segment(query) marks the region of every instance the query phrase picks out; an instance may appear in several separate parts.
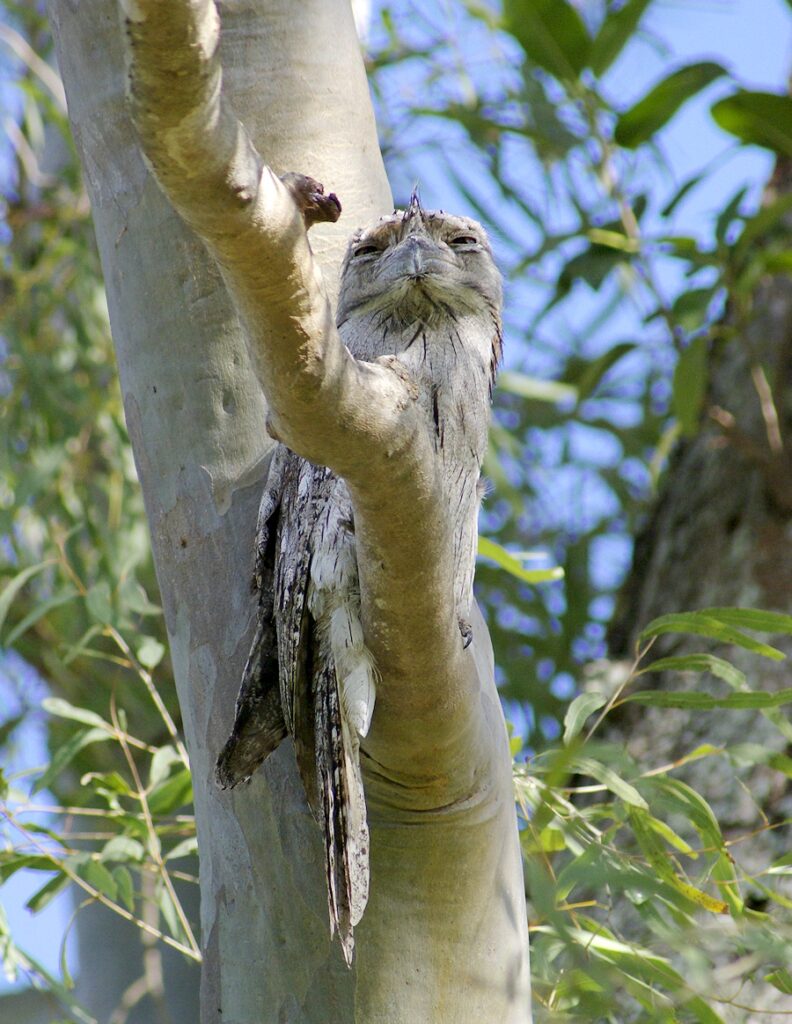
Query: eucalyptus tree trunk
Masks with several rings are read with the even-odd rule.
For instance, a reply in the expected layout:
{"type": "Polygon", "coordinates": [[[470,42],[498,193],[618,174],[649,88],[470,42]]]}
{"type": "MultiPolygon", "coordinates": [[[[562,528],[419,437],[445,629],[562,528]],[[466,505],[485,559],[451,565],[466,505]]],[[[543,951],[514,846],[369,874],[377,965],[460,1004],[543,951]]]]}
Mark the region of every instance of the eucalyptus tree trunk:
{"type": "MultiPolygon", "coordinates": [[[[247,337],[222,278],[203,244],[177,217],[142,159],[125,104],[121,21],[114,0],[50,0],[71,121],[91,197],[129,430],[145,498],[193,776],[200,852],[203,1022],[298,1024],[496,1021],[523,1024],[530,1021],[526,925],[508,755],[485,628],[477,616],[475,650],[464,662],[485,747],[454,767],[463,776],[486,755],[487,769],[475,782],[474,799],[422,815],[389,810],[385,792],[372,827],[372,896],[359,933],[356,965],[349,971],[329,935],[320,835],[300,789],[291,746],[284,743],[247,787],[230,795],[215,790],[213,765],[230,725],[237,686],[251,637],[254,611],[249,589],[253,532],[268,452],[264,401],[248,351],[247,337]]],[[[222,5],[223,95],[272,169],[310,174],[338,193],[345,209],[341,224],[314,229],[310,240],[332,302],[344,242],[355,227],[392,208],[348,0],[311,0],[297,6],[285,0],[236,0],[222,5]]],[[[259,272],[263,282],[278,280],[265,259],[259,272]]],[[[145,5],[130,2],[126,13],[136,22],[145,5]]],[[[429,758],[433,738],[423,735],[419,754],[429,758]]],[[[409,610],[416,595],[404,593],[401,606],[409,610]]],[[[429,658],[435,649],[422,641],[420,655],[429,658]]],[[[431,695],[432,677],[420,681],[431,695]]],[[[235,245],[229,220],[227,245],[235,245]]],[[[161,3],[155,17],[169,17],[161,3]]]]}
{"type": "MultiPolygon", "coordinates": [[[[611,654],[631,659],[637,634],[652,619],[666,613],[733,606],[789,612],[792,589],[792,298],[788,277],[778,276],[758,284],[745,332],[714,352],[708,390],[709,420],[696,437],[680,444],[642,534],[637,539],[633,564],[610,635],[611,654]],[[760,367],[771,388],[766,389],[756,368],[760,367]]],[[[686,766],[680,773],[711,804],[727,840],[758,833],[733,847],[735,858],[751,874],[789,850],[790,827],[776,827],[792,818],[792,785],[781,774],[761,765],[746,775],[719,758],[716,769],[708,758],[686,766]]],[[[674,761],[705,743],[726,747],[747,741],[782,753],[791,740],[758,712],[712,712],[646,708],[625,713],[613,723],[610,738],[623,741],[638,761],[660,764],[674,761]]],[[[727,655],[746,675],[753,689],[775,690],[790,686],[791,638],[774,636],[771,643],[787,653],[787,661],[768,661],[732,647],[727,655]]],[[[766,1024],[778,1024],[789,1019],[792,997],[760,982],[740,990],[739,1003],[758,1007],[766,1024]]],[[[681,654],[702,649],[701,638],[663,637],[652,653],[681,654]]],[[[792,187],[789,163],[781,161],[766,199],[771,200],[792,187]]],[[[657,688],[680,689],[679,674],[653,676],[657,688]]],[[[751,1023],[755,1018],[724,1008],[725,1019],[751,1023]]]]}

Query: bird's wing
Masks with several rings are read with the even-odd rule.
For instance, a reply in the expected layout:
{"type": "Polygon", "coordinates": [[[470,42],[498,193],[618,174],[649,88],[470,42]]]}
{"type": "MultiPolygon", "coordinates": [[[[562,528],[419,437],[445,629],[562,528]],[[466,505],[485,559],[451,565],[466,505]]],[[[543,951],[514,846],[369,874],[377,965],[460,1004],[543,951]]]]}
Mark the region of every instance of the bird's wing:
{"type": "Polygon", "coordinates": [[[219,757],[216,768],[216,777],[221,788],[232,787],[247,779],[279,744],[286,734],[278,683],[277,649],[276,632],[273,614],[275,542],[282,494],[282,479],[287,450],[280,444],[274,452],[259,509],[255,546],[255,561],[253,587],[258,596],[257,627],[243,674],[237,702],[232,732],[219,757]]]}

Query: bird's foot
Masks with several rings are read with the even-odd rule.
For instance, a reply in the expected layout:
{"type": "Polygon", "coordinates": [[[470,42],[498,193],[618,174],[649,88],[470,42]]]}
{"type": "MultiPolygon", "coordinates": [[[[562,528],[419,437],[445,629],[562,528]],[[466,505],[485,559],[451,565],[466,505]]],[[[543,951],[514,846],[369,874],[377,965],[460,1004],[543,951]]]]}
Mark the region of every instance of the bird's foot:
{"type": "Polygon", "coordinates": [[[294,172],[290,172],[281,176],[281,180],[290,192],[302,215],[306,230],[310,229],[315,223],[326,222],[335,223],[341,215],[341,204],[334,192],[326,195],[322,184],[311,177],[294,172]]]}

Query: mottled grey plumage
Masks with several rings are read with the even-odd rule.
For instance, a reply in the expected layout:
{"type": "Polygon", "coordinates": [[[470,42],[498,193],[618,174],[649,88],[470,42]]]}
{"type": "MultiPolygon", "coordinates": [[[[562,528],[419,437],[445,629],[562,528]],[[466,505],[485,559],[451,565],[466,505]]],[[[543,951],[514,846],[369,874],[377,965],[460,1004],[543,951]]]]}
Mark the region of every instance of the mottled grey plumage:
{"type": "MultiPolygon", "coordinates": [[[[219,784],[230,787],[249,777],[287,733],[291,735],[308,800],[324,830],[331,930],[338,928],[346,961],[351,962],[354,929],[368,897],[368,833],[358,753],[373,713],[376,673],[363,641],[352,506],[345,484],[328,469],[312,465],[279,444],[274,455],[259,514],[254,585],[259,598],[257,631],[242,680],[233,732],[218,761],[219,784]]],[[[342,340],[359,360],[380,360],[410,381],[427,421],[442,468],[454,531],[454,596],[464,644],[470,643],[469,615],[475,559],[481,464],[486,450],[491,389],[501,352],[501,284],[483,228],[470,219],[423,211],[415,195],[407,209],[354,234],[343,265],[337,321],[342,340]]]]}

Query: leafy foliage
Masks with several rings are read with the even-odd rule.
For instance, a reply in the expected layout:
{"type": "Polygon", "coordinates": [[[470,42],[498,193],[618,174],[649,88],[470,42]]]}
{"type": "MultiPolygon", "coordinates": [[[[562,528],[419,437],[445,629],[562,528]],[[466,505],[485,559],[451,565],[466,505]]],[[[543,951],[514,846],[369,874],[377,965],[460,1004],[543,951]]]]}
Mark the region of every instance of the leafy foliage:
{"type": "MultiPolygon", "coordinates": [[[[540,1007],[538,1021],[687,1022],[722,1024],[734,1008],[755,1019],[749,996],[754,983],[764,981],[785,993],[792,946],[792,901],[789,897],[790,856],[770,856],[758,867],[740,854],[751,835],[724,835],[716,814],[702,796],[676,775],[686,764],[707,759],[743,771],[765,763],[784,779],[792,778],[792,759],[756,745],[700,746],[670,764],[638,764],[624,750],[593,739],[612,711],[635,700],[661,708],[689,707],[701,710],[771,708],[792,704],[792,691],[751,690],[744,675],[727,661],[706,652],[646,662],[655,638],[670,629],[700,637],[703,619],[715,640],[718,625],[735,633],[736,642],[744,645],[755,630],[792,634],[791,617],[740,609],[711,609],[704,613],[681,614],[648,624],[634,662],[610,694],[598,686],[580,693],[567,710],[563,741],[516,768],[516,786],[524,823],[521,836],[533,913],[531,921],[534,997],[540,1007]],[[641,675],[658,671],[679,673],[686,680],[718,677],[736,692],[712,694],[701,689],[631,691],[641,675]],[[726,962],[746,965],[731,983],[725,983],[726,962]],[[610,909],[618,902],[620,926],[614,925],[610,909]]],[[[775,649],[763,644],[754,654],[773,658],[775,649]]],[[[779,732],[786,738],[789,721],[778,719],[779,732]]],[[[765,821],[763,831],[784,825],[765,821]]]]}

